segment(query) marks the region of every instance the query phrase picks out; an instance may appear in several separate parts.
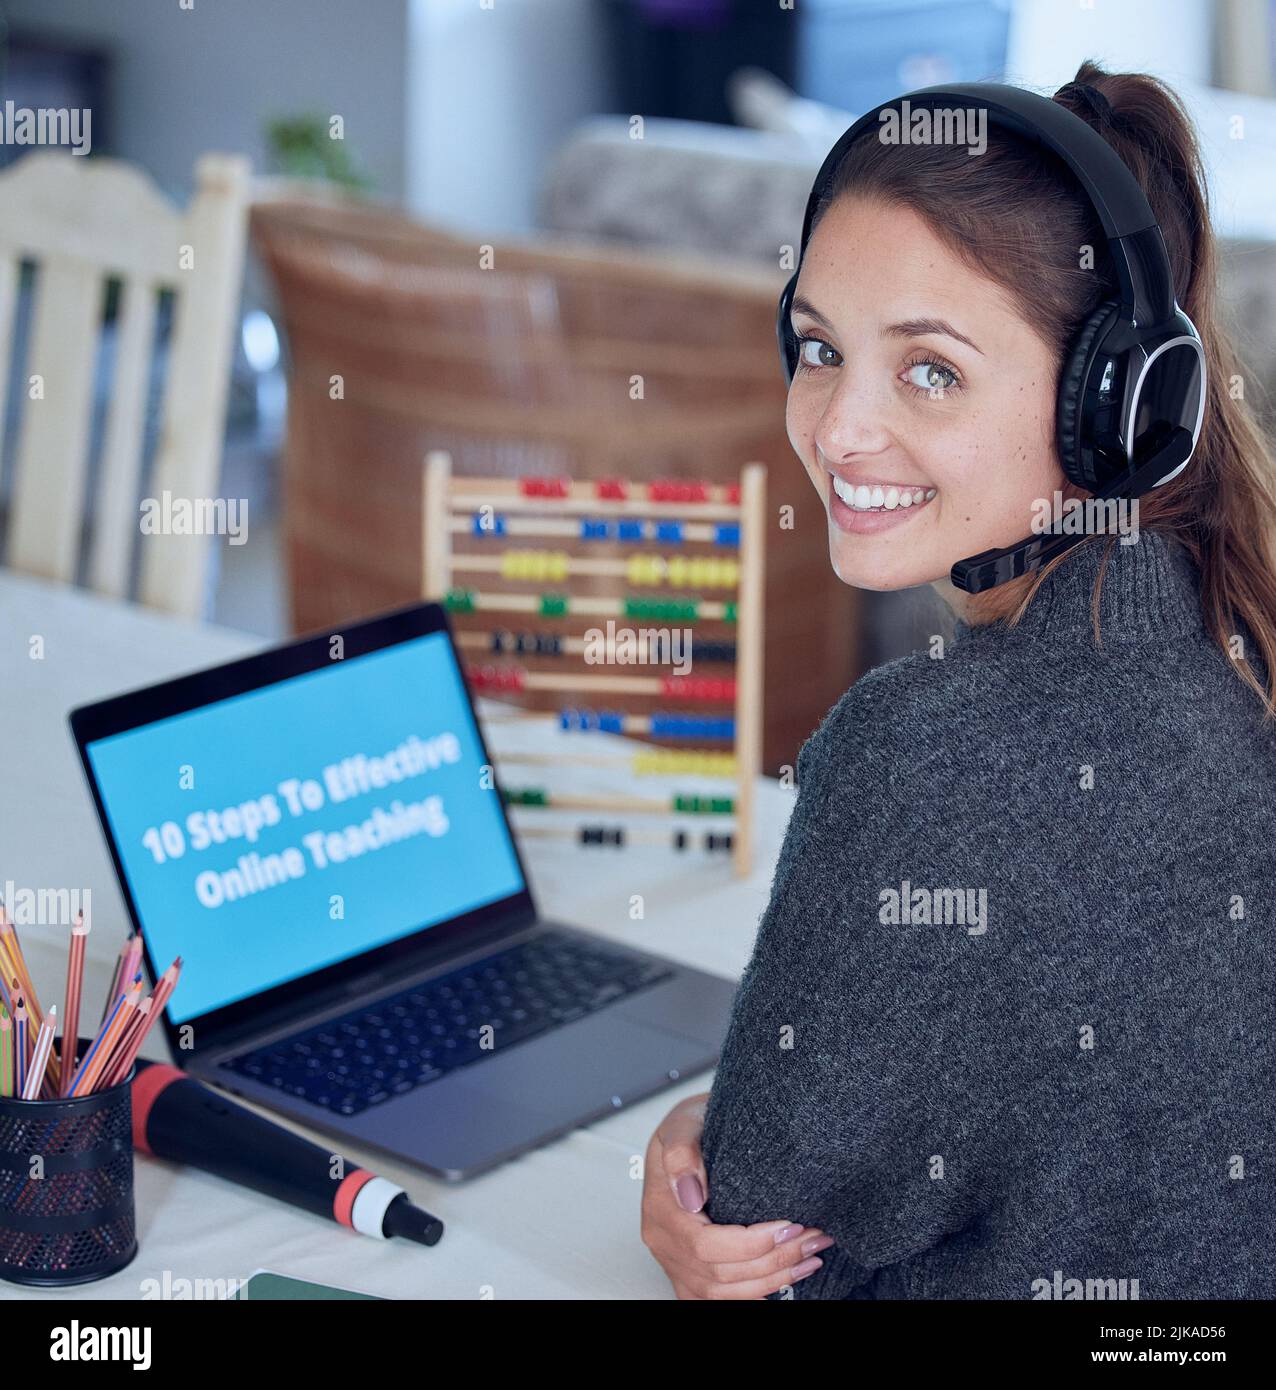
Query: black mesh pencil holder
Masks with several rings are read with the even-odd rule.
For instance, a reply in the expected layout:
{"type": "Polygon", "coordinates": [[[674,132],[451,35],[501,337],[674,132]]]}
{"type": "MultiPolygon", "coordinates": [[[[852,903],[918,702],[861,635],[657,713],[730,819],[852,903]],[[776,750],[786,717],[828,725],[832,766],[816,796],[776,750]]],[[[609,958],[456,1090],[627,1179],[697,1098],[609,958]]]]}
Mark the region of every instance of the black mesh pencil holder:
{"type": "Polygon", "coordinates": [[[15,1283],[43,1286],[73,1285],[106,1277],[127,1266],[137,1253],[133,1180],[131,1070],[126,1080],[101,1092],[72,1099],[27,1101],[0,1096],[0,1277],[15,1283]],[[37,1155],[42,1163],[42,1176],[31,1177],[37,1155]]]}

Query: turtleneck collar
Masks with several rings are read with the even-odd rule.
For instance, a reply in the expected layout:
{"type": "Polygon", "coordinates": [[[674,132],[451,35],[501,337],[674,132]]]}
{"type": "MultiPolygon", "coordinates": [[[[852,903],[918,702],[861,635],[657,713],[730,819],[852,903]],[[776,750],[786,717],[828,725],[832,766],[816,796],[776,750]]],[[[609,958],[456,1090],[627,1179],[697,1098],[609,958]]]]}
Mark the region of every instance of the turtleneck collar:
{"type": "Polygon", "coordinates": [[[1050,641],[1081,638],[1094,641],[1093,593],[1102,571],[1098,627],[1103,645],[1140,642],[1196,633],[1202,629],[1198,570],[1182,543],[1167,533],[1145,529],[1134,544],[1110,543],[1110,537],[1096,536],[1079,543],[1041,584],[1019,623],[1011,630],[1002,621],[973,627],[961,620],[956,624],[955,641],[962,642],[984,634],[1013,632],[1037,640],[1050,641]]]}

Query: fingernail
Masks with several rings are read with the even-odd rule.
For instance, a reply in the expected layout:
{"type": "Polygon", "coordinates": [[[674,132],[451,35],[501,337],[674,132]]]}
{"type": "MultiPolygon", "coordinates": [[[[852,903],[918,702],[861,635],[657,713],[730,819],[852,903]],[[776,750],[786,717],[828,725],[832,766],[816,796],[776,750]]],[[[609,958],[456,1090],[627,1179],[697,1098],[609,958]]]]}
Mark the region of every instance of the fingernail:
{"type": "Polygon", "coordinates": [[[775,1233],[774,1242],[777,1246],[793,1239],[805,1228],[790,1224],[783,1227],[775,1233]]]}
{"type": "Polygon", "coordinates": [[[833,1238],[827,1234],[804,1242],[801,1247],[801,1253],[805,1256],[809,1256],[829,1248],[835,1243],[833,1238]]]}
{"type": "Polygon", "coordinates": [[[693,1175],[687,1174],[676,1180],[675,1187],[675,1193],[680,1206],[686,1211],[692,1213],[697,1213],[703,1208],[705,1201],[702,1187],[697,1177],[693,1175]]]}
{"type": "Polygon", "coordinates": [[[820,1259],[812,1257],[805,1260],[793,1268],[790,1278],[796,1280],[815,1272],[823,1263],[820,1259]]]}

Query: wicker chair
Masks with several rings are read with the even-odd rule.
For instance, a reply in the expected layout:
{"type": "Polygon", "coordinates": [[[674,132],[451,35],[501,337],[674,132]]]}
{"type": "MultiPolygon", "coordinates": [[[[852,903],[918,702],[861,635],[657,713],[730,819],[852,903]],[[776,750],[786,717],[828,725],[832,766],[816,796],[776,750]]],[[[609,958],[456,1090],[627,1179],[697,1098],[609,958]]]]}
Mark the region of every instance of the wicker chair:
{"type": "Polygon", "coordinates": [[[457,474],[734,480],[749,459],[769,464],[769,515],[791,506],[792,527],[777,525],[768,539],[763,764],[771,773],[794,762],[800,745],[856,675],[858,600],[830,571],[824,513],[784,435],[784,390],[774,355],[774,278],[760,272],[574,247],[496,247],[491,268],[480,268],[480,249],[379,207],[284,200],[257,204],[251,231],[274,282],[291,355],[283,517],[294,628],[316,630],[419,597],[422,571],[421,474],[426,450],[447,449],[457,474]]]}

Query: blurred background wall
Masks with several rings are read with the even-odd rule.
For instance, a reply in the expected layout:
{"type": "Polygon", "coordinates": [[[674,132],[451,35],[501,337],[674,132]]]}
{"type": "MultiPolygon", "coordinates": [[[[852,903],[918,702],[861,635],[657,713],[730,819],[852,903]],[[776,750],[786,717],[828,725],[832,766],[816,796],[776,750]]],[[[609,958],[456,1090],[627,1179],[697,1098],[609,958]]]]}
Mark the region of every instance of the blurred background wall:
{"type": "MultiPolygon", "coordinates": [[[[251,544],[221,549],[206,612],[217,621],[274,637],[303,622],[329,622],[412,593],[419,563],[410,533],[420,452],[442,440],[514,475],[557,463],[587,473],[589,431],[615,428],[615,414],[574,387],[603,333],[654,363],[675,362],[697,332],[722,391],[696,408],[673,385],[647,418],[665,423],[642,443],[649,467],[694,477],[699,458],[730,475],[746,447],[771,464],[774,495],[811,503],[783,432],[783,394],[768,317],[815,169],[830,143],[861,110],[911,87],[947,80],[1005,79],[1052,92],[1086,59],[1163,76],[1183,94],[1201,131],[1226,263],[1224,292],[1261,409],[1276,377],[1276,3],[1266,0],[800,0],[357,0],[3,0],[2,101],[93,107],[95,153],[138,165],[173,199],[188,198],[195,161],[206,151],[246,153],[258,178],[223,463],[222,493],[250,499],[251,544]],[[503,367],[481,391],[446,395],[448,355],[421,347],[422,323],[437,310],[444,340],[503,367]],[[467,300],[459,288],[485,244],[496,248],[501,291],[467,300]],[[338,359],[350,369],[353,409],[334,419],[320,384],[338,359]],[[557,375],[529,370],[529,347],[557,358],[557,375]],[[551,440],[543,421],[565,422],[551,440]]],[[[829,591],[826,556],[777,552],[781,582],[819,596],[824,626],[803,636],[838,650],[826,676],[834,683],[924,640],[938,620],[928,595],[850,596],[829,591]]],[[[0,508],[12,479],[11,430],[0,466],[0,508]]]]}

